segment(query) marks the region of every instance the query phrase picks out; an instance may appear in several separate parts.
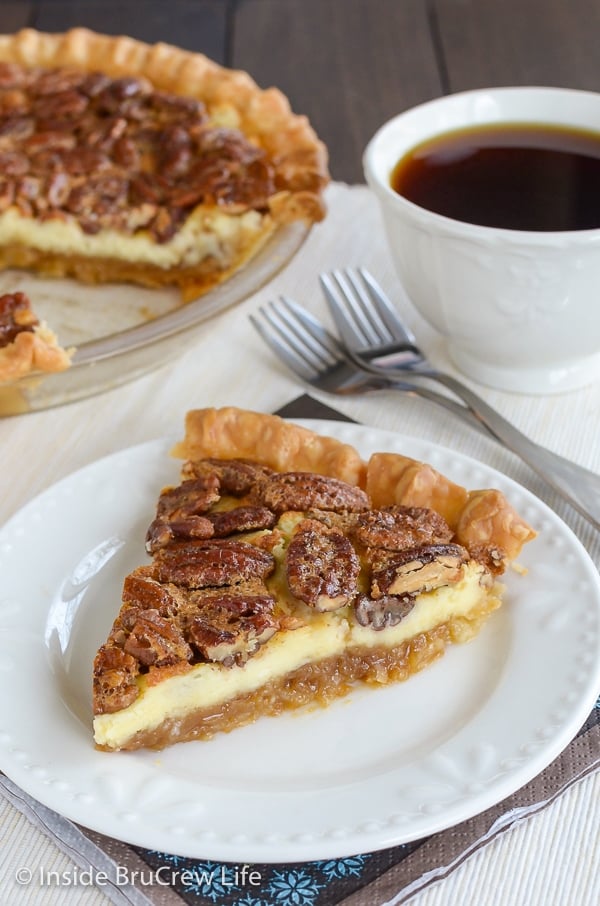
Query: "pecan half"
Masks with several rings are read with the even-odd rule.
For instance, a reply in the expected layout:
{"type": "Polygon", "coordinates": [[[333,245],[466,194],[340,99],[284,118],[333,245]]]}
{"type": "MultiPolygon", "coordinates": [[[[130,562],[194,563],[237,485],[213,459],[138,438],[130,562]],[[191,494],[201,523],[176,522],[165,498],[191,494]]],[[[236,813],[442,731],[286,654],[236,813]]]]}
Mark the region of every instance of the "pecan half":
{"type": "Polygon", "coordinates": [[[187,627],[187,636],[191,644],[208,660],[222,662],[229,666],[235,663],[242,664],[260,648],[279,629],[279,623],[273,615],[274,600],[269,594],[251,595],[228,591],[218,596],[212,596],[205,602],[200,601],[200,612],[192,618],[187,627]]]}
{"type": "Polygon", "coordinates": [[[217,477],[213,474],[208,474],[192,480],[183,481],[179,486],[164,489],[160,495],[157,507],[157,517],[183,519],[189,516],[206,513],[215,502],[219,501],[219,483],[217,477]]]}
{"type": "Polygon", "coordinates": [[[459,581],[462,577],[464,564],[470,557],[465,548],[455,544],[435,544],[418,546],[400,552],[387,562],[383,568],[373,571],[371,579],[371,593],[373,598],[380,598],[385,595],[417,594],[459,581]]]}
{"type": "Polygon", "coordinates": [[[330,611],[345,606],[357,590],[357,581],[360,570],[360,561],[349,540],[339,532],[320,533],[310,529],[298,532],[290,543],[287,552],[287,580],[291,592],[302,601],[320,611],[330,611]]]}
{"type": "Polygon", "coordinates": [[[164,489],[160,496],[157,507],[157,516],[148,529],[146,537],[146,548],[149,553],[153,553],[176,540],[183,540],[195,538],[206,539],[212,537],[214,533],[213,525],[204,515],[219,498],[218,483],[216,476],[208,474],[200,478],[184,481],[180,486],[164,489]]]}
{"type": "Polygon", "coordinates": [[[262,502],[270,509],[279,514],[289,510],[307,510],[312,508],[342,512],[354,512],[368,509],[369,503],[367,495],[359,488],[335,478],[306,472],[286,472],[272,475],[266,483],[262,491],[262,502]]]}
{"type": "Polygon", "coordinates": [[[166,586],[156,581],[149,573],[151,568],[147,567],[140,567],[128,575],[124,582],[122,597],[123,603],[138,611],[155,610],[162,616],[168,616],[176,613],[179,607],[179,603],[174,596],[173,586],[166,586]]]}
{"type": "Polygon", "coordinates": [[[214,534],[213,523],[204,516],[198,515],[179,519],[167,520],[160,518],[155,519],[148,528],[145,545],[148,553],[153,554],[171,544],[194,539],[210,539],[214,534]]]}
{"type": "Polygon", "coordinates": [[[264,479],[274,474],[273,470],[260,464],[238,459],[226,460],[206,458],[206,459],[186,462],[182,468],[182,474],[183,478],[201,477],[209,474],[216,475],[219,483],[220,494],[238,497],[246,496],[262,486],[264,479]]]}
{"type": "Polygon", "coordinates": [[[1,147],[14,148],[14,143],[29,138],[34,132],[36,128],[35,120],[31,117],[22,117],[15,115],[0,120],[0,140],[2,138],[1,147]]]}
{"type": "Polygon", "coordinates": [[[49,96],[79,88],[85,80],[85,73],[80,70],[64,67],[53,69],[42,69],[34,70],[31,75],[29,88],[32,95],[37,96],[49,96]]]}
{"type": "Polygon", "coordinates": [[[103,645],[99,650],[94,660],[93,677],[93,709],[95,714],[112,713],[126,708],[135,701],[138,695],[138,687],[135,679],[139,672],[139,665],[135,658],[118,647],[111,645],[103,645]]]}
{"type": "Polygon", "coordinates": [[[422,507],[393,506],[358,514],[351,533],[354,540],[365,547],[396,551],[422,544],[445,543],[451,541],[453,532],[441,515],[433,510],[422,507]]]}
{"type": "Polygon", "coordinates": [[[134,657],[140,663],[145,666],[154,666],[158,667],[171,665],[184,661],[190,661],[192,657],[192,651],[181,633],[172,622],[160,616],[157,610],[151,609],[138,613],[136,621],[124,645],[124,651],[134,657]]]}
{"type": "Polygon", "coordinates": [[[159,550],[155,557],[156,575],[160,582],[170,582],[190,588],[199,588],[230,585],[255,577],[264,578],[272,573],[275,567],[275,560],[271,554],[243,541],[226,539],[183,542],[159,550]]]}
{"type": "Polygon", "coordinates": [[[59,119],[66,118],[73,119],[82,115],[88,105],[89,101],[87,97],[75,90],[71,89],[48,93],[35,99],[32,108],[33,114],[44,119],[53,118],[59,119]]]}
{"type": "Polygon", "coordinates": [[[272,511],[264,507],[254,506],[241,506],[234,509],[221,512],[212,513],[208,515],[208,520],[212,523],[215,537],[224,537],[236,533],[261,530],[272,528],[276,522],[276,516],[272,511]]]}
{"type": "Polygon", "coordinates": [[[410,594],[400,595],[384,595],[376,600],[364,594],[359,594],[354,602],[354,610],[357,622],[362,626],[369,627],[377,631],[394,626],[401,622],[413,608],[415,603],[415,596],[410,594]]]}
{"type": "Polygon", "coordinates": [[[30,164],[27,156],[20,152],[4,151],[0,153],[0,172],[5,176],[20,176],[28,172],[30,164]]]}

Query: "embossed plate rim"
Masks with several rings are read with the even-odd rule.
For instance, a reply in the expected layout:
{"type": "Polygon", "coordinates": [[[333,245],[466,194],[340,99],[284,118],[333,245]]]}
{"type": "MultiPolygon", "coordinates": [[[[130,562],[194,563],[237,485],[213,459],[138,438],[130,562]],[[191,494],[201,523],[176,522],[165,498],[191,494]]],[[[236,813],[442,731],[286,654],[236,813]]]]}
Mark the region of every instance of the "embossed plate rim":
{"type": "MultiPolygon", "coordinates": [[[[514,481],[474,459],[424,441],[379,430],[334,422],[301,422],[357,446],[364,456],[375,450],[395,450],[428,461],[454,479],[475,486],[496,486],[508,494],[515,506],[543,532],[521,555],[529,575],[508,577],[508,602],[472,644],[452,648],[438,663],[404,684],[365,694],[378,722],[379,734],[359,751],[367,766],[382,764],[372,775],[345,753],[334,767],[340,778],[331,783],[331,773],[310,773],[314,739],[331,746],[330,727],[344,733],[366,704],[360,694],[341,701],[329,709],[265,721],[205,743],[189,743],[162,752],[108,754],[94,751],[89,724],[80,716],[69,665],[69,640],[81,612],[86,633],[92,624],[84,588],[108,587],[108,569],[120,570],[122,551],[142,562],[144,521],[152,513],[159,483],[175,478],[178,465],[167,456],[169,441],[159,440],[117,452],[70,475],[25,506],[0,531],[0,566],[6,579],[0,598],[0,670],[12,680],[0,684],[0,767],[16,783],[47,806],[89,828],[136,845],[190,857],[228,861],[285,862],[341,857],[409,842],[458,823],[504,799],[546,767],[571,740],[591,710],[600,684],[600,578],[584,547],[553,511],[514,481]],[[418,756],[392,748],[388,709],[408,702],[424,713],[422,725],[433,732],[444,721],[431,702],[431,690],[442,703],[444,689],[461,677],[465,665],[492,658],[499,639],[507,653],[496,665],[497,677],[466,719],[418,756]],[[226,773],[242,742],[251,760],[263,746],[279,752],[285,735],[306,751],[292,752],[290,774],[275,771],[275,789],[247,786],[244,771],[226,773]],[[222,756],[224,767],[215,787],[194,775],[193,763],[209,764],[222,756]],[[122,505],[123,489],[129,489],[128,506],[122,505]],[[37,568],[23,571],[22,566],[33,561],[37,568]]],[[[97,624],[90,645],[103,641],[97,624]]],[[[471,692],[461,687],[458,698],[471,692]]]]}

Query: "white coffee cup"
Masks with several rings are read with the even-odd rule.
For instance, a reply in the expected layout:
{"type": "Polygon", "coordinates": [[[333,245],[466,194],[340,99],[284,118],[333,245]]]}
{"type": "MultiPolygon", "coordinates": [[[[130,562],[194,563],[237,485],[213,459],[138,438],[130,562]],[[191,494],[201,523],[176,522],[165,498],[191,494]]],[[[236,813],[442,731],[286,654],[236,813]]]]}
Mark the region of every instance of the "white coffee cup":
{"type": "Polygon", "coordinates": [[[379,199],[392,256],[402,284],[414,306],[447,340],[448,350],[455,365],[474,380],[500,389],[530,393],[551,393],[572,390],[600,379],[600,229],[554,232],[535,232],[487,227],[454,220],[419,207],[393,190],[389,179],[400,158],[427,139],[461,128],[490,124],[517,123],[556,125],[600,132],[600,94],[558,88],[518,87],[471,91],[436,99],[400,114],[382,126],[367,146],[363,161],[366,180],[379,199]]]}

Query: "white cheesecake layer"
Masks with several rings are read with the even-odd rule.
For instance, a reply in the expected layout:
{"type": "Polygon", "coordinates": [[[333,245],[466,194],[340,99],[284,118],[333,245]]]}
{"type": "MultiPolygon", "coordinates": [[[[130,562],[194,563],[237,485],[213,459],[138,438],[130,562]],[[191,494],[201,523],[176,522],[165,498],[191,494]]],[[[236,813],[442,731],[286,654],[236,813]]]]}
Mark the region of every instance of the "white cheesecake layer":
{"type": "Polygon", "coordinates": [[[358,625],[346,608],[332,613],[316,615],[310,624],[295,630],[276,633],[243,667],[236,666],[227,668],[219,664],[199,664],[184,674],[172,677],[154,686],[147,686],[142,677],[140,695],[134,703],[122,711],[96,716],[94,720],[94,737],[97,744],[111,748],[120,748],[139,731],[154,729],[167,719],[176,719],[196,710],[209,708],[255,690],[307,664],[338,655],[351,648],[394,647],[420,633],[429,631],[452,618],[467,615],[491,593],[480,582],[482,569],[470,563],[461,582],[421,595],[412,610],[397,626],[378,631],[358,625]]]}
{"type": "Polygon", "coordinates": [[[18,245],[48,253],[92,258],[113,259],[157,266],[166,269],[182,266],[195,266],[208,257],[214,257],[217,261],[226,263],[230,261],[232,251],[243,247],[263,230],[261,213],[251,210],[239,215],[229,215],[220,211],[196,209],[171,239],[162,243],[156,242],[148,231],[142,230],[130,235],[113,229],[104,229],[95,234],[86,234],[75,220],[66,221],[54,220],[38,221],[31,217],[22,216],[14,206],[0,215],[0,246],[18,245]]]}

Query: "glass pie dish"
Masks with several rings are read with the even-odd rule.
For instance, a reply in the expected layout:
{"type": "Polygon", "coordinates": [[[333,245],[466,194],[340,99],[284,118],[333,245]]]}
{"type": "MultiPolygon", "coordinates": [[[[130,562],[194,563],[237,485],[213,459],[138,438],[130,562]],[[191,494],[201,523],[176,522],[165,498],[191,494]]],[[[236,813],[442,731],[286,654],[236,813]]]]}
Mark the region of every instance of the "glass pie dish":
{"type": "Polygon", "coordinates": [[[41,410],[75,401],[108,390],[135,379],[161,366],[193,344],[203,322],[248,297],[267,283],[292,259],[307,237],[310,227],[302,222],[296,222],[279,228],[248,263],[227,280],[193,302],[183,304],[177,289],[147,289],[127,284],[84,285],[68,279],[44,279],[21,271],[11,270],[0,273],[0,293],[21,291],[27,293],[40,320],[47,322],[64,348],[75,348],[71,367],[63,372],[48,374],[35,373],[0,387],[0,417],[41,410]]]}

